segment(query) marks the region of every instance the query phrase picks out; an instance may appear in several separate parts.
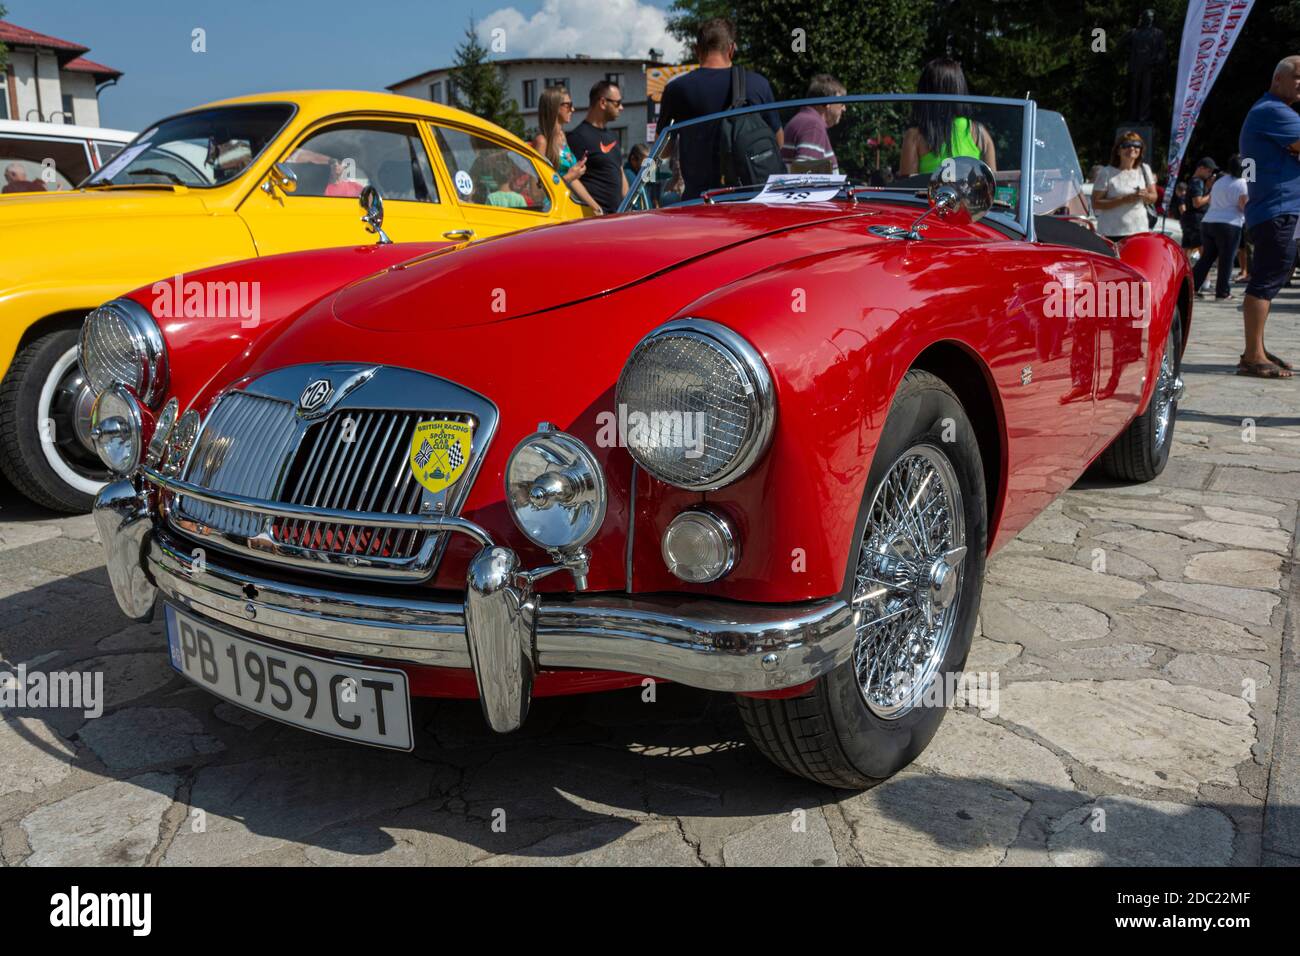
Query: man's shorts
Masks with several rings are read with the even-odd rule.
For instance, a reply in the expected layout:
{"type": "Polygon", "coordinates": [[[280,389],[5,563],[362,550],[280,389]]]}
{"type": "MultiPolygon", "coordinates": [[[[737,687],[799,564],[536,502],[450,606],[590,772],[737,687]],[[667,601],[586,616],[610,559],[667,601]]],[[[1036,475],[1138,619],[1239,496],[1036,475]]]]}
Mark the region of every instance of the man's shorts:
{"type": "Polygon", "coordinates": [[[1294,264],[1296,248],[1295,235],[1298,215],[1290,214],[1264,221],[1252,226],[1248,232],[1253,247],[1253,259],[1250,272],[1250,280],[1244,294],[1271,301],[1289,278],[1294,264]]]}

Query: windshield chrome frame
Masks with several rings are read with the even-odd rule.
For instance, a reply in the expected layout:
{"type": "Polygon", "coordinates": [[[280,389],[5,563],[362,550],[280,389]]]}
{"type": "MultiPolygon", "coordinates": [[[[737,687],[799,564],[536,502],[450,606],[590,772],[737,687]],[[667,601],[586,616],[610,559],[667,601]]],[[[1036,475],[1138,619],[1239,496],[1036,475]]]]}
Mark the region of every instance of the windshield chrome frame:
{"type": "MultiPolygon", "coordinates": [[[[195,114],[211,111],[252,107],[289,107],[289,112],[282,124],[267,141],[263,149],[251,157],[249,163],[235,176],[225,182],[206,185],[195,185],[185,184],[183,188],[208,190],[226,187],[238,182],[274,144],[278,142],[297,116],[300,108],[297,102],[276,100],[241,103],[225,103],[209,104],[169,115],[148,125],[127,143],[122,146],[120,152],[135,144],[144,134],[166,123],[195,114]]],[[[103,185],[116,186],[120,188],[148,187],[155,184],[114,184],[110,182],[96,183],[90,182],[109,163],[105,163],[74,187],[80,189],[103,185]]]]}
{"type": "MultiPolygon", "coordinates": [[[[928,101],[950,101],[1016,108],[1022,111],[1022,147],[1020,161],[1019,207],[1015,218],[1004,212],[990,211],[985,218],[1014,230],[1032,241],[1034,236],[1032,210],[1033,152],[1036,105],[1034,100],[979,96],[957,96],[933,94],[853,94],[841,96],[805,98],[753,105],[711,114],[672,124],[658,131],[653,148],[644,162],[657,162],[671,133],[697,125],[718,121],[721,117],[836,103],[882,103],[928,101]]],[[[636,195],[644,190],[643,180],[629,190],[617,211],[628,212],[636,195]]]]}

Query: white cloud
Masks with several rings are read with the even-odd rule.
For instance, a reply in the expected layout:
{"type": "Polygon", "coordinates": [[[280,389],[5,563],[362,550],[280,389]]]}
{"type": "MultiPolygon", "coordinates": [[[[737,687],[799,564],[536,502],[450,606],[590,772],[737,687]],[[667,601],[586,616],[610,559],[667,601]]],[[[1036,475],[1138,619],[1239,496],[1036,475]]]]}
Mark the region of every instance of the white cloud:
{"type": "Polygon", "coordinates": [[[541,10],[527,18],[512,6],[493,11],[479,22],[479,36],[490,46],[493,29],[504,28],[505,50],[496,55],[510,58],[524,56],[560,56],[584,54],[594,57],[646,57],[650,48],[663,51],[666,61],[678,62],[684,54],[684,45],[669,33],[665,11],[640,0],[545,0],[541,10]]]}

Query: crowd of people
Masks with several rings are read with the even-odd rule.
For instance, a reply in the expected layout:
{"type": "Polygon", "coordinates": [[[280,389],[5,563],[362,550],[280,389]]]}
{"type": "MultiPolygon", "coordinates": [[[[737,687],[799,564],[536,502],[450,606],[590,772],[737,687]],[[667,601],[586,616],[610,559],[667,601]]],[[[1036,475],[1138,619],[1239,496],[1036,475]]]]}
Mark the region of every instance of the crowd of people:
{"type": "MultiPolygon", "coordinates": [[[[1232,282],[1244,283],[1243,310],[1245,346],[1237,367],[1237,374],[1270,379],[1292,378],[1292,363],[1265,349],[1264,331],[1274,297],[1291,282],[1297,263],[1297,224],[1300,220],[1300,116],[1294,107],[1300,100],[1300,56],[1289,56],[1276,65],[1268,89],[1247,111],[1239,136],[1239,149],[1222,168],[1208,155],[1198,161],[1186,181],[1178,182],[1167,209],[1180,223],[1183,247],[1193,265],[1193,283],[1198,299],[1207,297],[1202,290],[1212,268],[1217,267],[1214,295],[1217,300],[1233,300],[1232,282]]],[[[1126,154],[1141,155],[1141,139],[1134,134],[1123,134],[1109,165],[1099,172],[1094,182],[1093,202],[1101,232],[1113,239],[1147,230],[1145,204],[1154,201],[1154,189],[1139,190],[1135,184],[1137,163],[1126,154]]],[[[1149,166],[1141,165],[1143,181],[1150,176],[1149,166]]]]}
{"type": "MultiPolygon", "coordinates": [[[[1197,296],[1216,265],[1215,299],[1232,300],[1232,281],[1246,283],[1243,306],[1246,345],[1237,368],[1239,374],[1267,378],[1291,378],[1292,364],[1265,349],[1264,329],[1274,297],[1290,280],[1296,264],[1300,195],[1300,116],[1293,107],[1300,99],[1300,55],[1279,62],[1268,89],[1247,113],[1239,136],[1239,150],[1221,168],[1211,156],[1202,157],[1165,203],[1165,213],[1179,221],[1197,296]]],[[[687,128],[663,152],[675,175],[665,184],[644,168],[649,152],[641,143],[632,148],[625,164],[617,136],[609,127],[624,107],[620,88],[603,80],[590,90],[586,117],[574,130],[564,131],[574,112],[573,99],[563,87],[548,87],[539,104],[541,131],[533,142],[582,201],[598,215],[615,210],[642,177],[654,205],[696,198],[733,180],[758,184],[775,172],[838,172],[840,168],[828,131],[844,116],[844,103],[806,105],[782,124],[776,111],[760,111],[739,116],[731,129],[716,123],[687,128]],[[726,137],[746,139],[745,155],[728,162],[726,137]]],[[[702,24],[695,47],[699,66],[665,86],[659,117],[660,128],[736,107],[776,102],[770,82],[758,72],[736,65],[737,37],[731,21],[717,17],[702,24]]],[[[1140,133],[1125,131],[1116,138],[1107,164],[1093,168],[1091,203],[1098,233],[1115,242],[1155,228],[1161,193],[1140,133]]],[[[997,169],[994,137],[983,125],[940,100],[918,103],[916,120],[901,139],[898,177],[932,173],[947,157],[972,156],[997,169]]],[[[969,96],[960,64],[945,56],[925,64],[917,92],[969,96]]],[[[845,95],[845,85],[829,74],[814,75],[805,94],[810,99],[845,95]]]]}

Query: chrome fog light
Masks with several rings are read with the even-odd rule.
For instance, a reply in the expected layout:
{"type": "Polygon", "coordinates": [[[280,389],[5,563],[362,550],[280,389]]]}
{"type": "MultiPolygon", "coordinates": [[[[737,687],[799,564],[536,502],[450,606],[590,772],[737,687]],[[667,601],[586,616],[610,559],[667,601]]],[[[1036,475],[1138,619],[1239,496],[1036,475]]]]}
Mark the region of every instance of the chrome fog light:
{"type": "Polygon", "coordinates": [[[578,439],[543,422],[537,432],[524,439],[513,451],[506,466],[506,495],[513,520],[530,541],[550,551],[578,549],[592,539],[604,520],[607,503],[606,481],[602,470],[593,453],[578,439]]]}
{"type": "Polygon", "coordinates": [[[95,403],[92,413],[91,437],[97,454],[110,470],[118,474],[126,474],[134,470],[140,461],[142,432],[142,426],[139,406],[133,396],[122,386],[116,384],[100,394],[95,403]]]}
{"type": "Polygon", "coordinates": [[[703,510],[688,510],[675,517],[664,533],[662,543],[662,554],[668,568],[677,577],[690,583],[708,583],[719,579],[729,573],[736,561],[736,538],[727,522],[716,514],[703,510]]]}
{"type": "Polygon", "coordinates": [[[160,462],[159,470],[169,475],[176,475],[180,474],[197,439],[200,429],[201,421],[198,412],[192,409],[181,415],[171,434],[160,462]]]}
{"type": "Polygon", "coordinates": [[[156,467],[160,461],[168,439],[177,420],[179,407],[177,398],[172,398],[167,403],[158,418],[152,435],[147,447],[144,462],[148,467],[156,467]]]}

